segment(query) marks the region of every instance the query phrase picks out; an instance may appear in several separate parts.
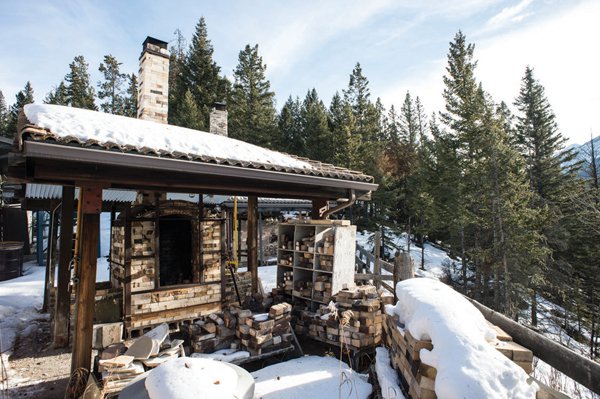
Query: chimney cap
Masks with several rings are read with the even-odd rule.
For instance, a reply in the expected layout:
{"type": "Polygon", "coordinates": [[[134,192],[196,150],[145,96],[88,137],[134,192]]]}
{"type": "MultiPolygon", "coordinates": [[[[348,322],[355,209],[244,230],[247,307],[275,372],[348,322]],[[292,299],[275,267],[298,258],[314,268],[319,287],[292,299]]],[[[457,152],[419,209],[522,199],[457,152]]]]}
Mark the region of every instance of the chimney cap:
{"type": "Polygon", "coordinates": [[[226,111],[227,109],[227,103],[224,101],[220,102],[214,102],[213,105],[213,109],[215,109],[221,111],[226,111]]]}
{"type": "Polygon", "coordinates": [[[148,43],[159,47],[163,49],[167,49],[168,43],[164,41],[154,38],[150,36],[147,36],[147,37],[143,43],[143,47],[146,48],[148,43]]]}

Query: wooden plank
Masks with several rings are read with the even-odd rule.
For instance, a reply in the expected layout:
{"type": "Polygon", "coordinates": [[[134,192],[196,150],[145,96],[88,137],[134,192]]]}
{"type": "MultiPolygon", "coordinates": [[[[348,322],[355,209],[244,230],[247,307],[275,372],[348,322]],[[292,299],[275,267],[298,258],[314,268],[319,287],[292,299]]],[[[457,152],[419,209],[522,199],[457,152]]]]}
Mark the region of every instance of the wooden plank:
{"type": "MultiPolygon", "coordinates": [[[[375,274],[371,273],[357,273],[354,275],[354,279],[362,281],[363,280],[373,280],[377,277],[375,274]]],[[[383,281],[393,281],[393,276],[391,275],[387,275],[383,274],[385,275],[380,275],[379,278],[383,281]]]]}
{"type": "Polygon", "coordinates": [[[69,340],[69,322],[70,300],[69,288],[70,274],[70,263],[73,256],[73,228],[74,196],[74,187],[70,186],[63,186],[62,191],[62,204],[60,224],[60,253],[58,269],[58,281],[57,285],[53,337],[53,343],[55,347],[64,347],[68,346],[69,340]]]}
{"type": "Polygon", "coordinates": [[[381,269],[393,274],[394,270],[394,265],[388,262],[384,261],[380,259],[380,263],[381,269]]]}
{"type": "Polygon", "coordinates": [[[381,286],[388,290],[389,292],[393,294],[394,292],[394,288],[393,290],[392,286],[387,283],[383,282],[381,282],[381,286]]]}
{"type": "Polygon", "coordinates": [[[256,196],[248,196],[247,221],[247,240],[248,258],[247,256],[248,270],[252,275],[252,293],[254,294],[258,292],[258,260],[257,245],[258,223],[258,202],[256,196]]]}
{"type": "MultiPolygon", "coordinates": [[[[81,221],[82,225],[81,242],[81,261],[79,271],[79,278],[76,288],[76,315],[77,322],[75,328],[71,368],[72,373],[80,368],[90,371],[93,331],[96,271],[98,250],[98,239],[100,220],[100,208],[97,213],[84,213],[81,221]]],[[[92,198],[87,202],[87,196],[94,198],[102,194],[102,189],[98,187],[82,187],[83,194],[82,199],[83,203],[93,203],[92,198]]],[[[92,207],[87,207],[88,212],[93,212],[92,207]]]]}
{"type": "Polygon", "coordinates": [[[127,316],[131,314],[131,269],[132,253],[131,242],[132,244],[131,235],[131,206],[126,206],[124,213],[125,224],[124,229],[124,258],[124,280],[123,295],[124,293],[123,304],[124,308],[123,315],[127,316]]]}

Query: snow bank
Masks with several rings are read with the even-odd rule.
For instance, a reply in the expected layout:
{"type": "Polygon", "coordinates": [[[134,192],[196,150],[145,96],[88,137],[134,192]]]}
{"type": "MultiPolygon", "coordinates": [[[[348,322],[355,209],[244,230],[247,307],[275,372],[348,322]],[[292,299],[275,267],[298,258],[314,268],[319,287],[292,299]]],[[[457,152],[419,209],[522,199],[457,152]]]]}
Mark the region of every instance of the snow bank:
{"type": "Polygon", "coordinates": [[[180,153],[198,156],[203,156],[295,168],[306,169],[313,168],[310,164],[287,155],[237,140],[205,132],[169,125],[161,124],[137,119],[70,107],[44,104],[29,104],[24,107],[25,115],[30,122],[42,128],[48,129],[55,135],[62,138],[70,136],[82,141],[95,141],[102,144],[107,143],[113,143],[120,146],[132,146],[139,149],[148,148],[157,152],[180,153]]]}
{"type": "Polygon", "coordinates": [[[458,293],[446,285],[435,280],[416,278],[397,283],[396,291],[398,299],[395,310],[401,321],[416,339],[431,339],[434,348],[431,352],[423,348],[419,353],[423,362],[436,368],[437,372],[435,391],[438,397],[447,399],[460,398],[535,398],[537,387],[523,370],[487,343],[495,339],[495,332],[489,328],[482,314],[458,293]]]}
{"type": "Polygon", "coordinates": [[[391,366],[389,352],[385,347],[376,347],[376,353],[375,368],[383,399],[403,399],[405,398],[399,385],[400,383],[398,375],[396,371],[391,366]]]}
{"type": "MultiPolygon", "coordinates": [[[[24,276],[9,280],[0,282],[0,348],[2,353],[12,350],[17,333],[25,328],[27,324],[33,320],[46,317],[38,314],[43,302],[45,267],[34,266],[33,263],[24,264],[24,276]]],[[[26,335],[29,330],[25,330],[24,335],[26,335]]]]}
{"type": "Polygon", "coordinates": [[[266,367],[251,374],[255,380],[255,398],[268,399],[296,399],[345,398],[367,399],[372,390],[371,385],[362,379],[344,363],[340,364],[339,360],[329,357],[307,356],[266,367]]]}
{"type": "Polygon", "coordinates": [[[178,358],[162,364],[151,372],[146,379],[145,386],[151,399],[175,398],[180,399],[199,399],[232,398],[238,382],[238,378],[235,370],[222,363],[208,359],[194,358],[178,358]]]}

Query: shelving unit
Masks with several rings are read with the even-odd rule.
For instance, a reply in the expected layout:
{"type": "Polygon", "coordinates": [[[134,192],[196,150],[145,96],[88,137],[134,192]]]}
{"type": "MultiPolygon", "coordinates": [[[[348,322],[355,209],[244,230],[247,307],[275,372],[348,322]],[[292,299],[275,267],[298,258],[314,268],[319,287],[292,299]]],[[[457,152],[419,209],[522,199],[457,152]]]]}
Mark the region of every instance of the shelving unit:
{"type": "Polygon", "coordinates": [[[288,295],[295,304],[305,301],[307,308],[314,310],[321,304],[328,304],[331,297],[344,288],[354,286],[356,235],[356,226],[350,225],[348,221],[302,221],[279,223],[278,234],[278,252],[277,285],[288,295]]]}

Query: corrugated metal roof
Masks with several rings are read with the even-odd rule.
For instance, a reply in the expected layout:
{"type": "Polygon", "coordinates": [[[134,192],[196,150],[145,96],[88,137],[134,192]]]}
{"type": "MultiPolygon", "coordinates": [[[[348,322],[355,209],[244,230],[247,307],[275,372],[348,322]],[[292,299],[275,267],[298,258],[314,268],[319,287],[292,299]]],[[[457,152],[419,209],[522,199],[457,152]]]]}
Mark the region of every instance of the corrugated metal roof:
{"type": "MultiPolygon", "coordinates": [[[[33,183],[26,184],[25,197],[29,199],[62,199],[62,187],[58,185],[41,184],[33,183]]],[[[121,202],[125,203],[134,201],[136,197],[136,192],[131,190],[104,189],[102,195],[103,201],[108,202],[121,202]]],[[[79,192],[78,188],[76,188],[74,197],[78,199],[79,192]]]]}
{"type": "MultiPolygon", "coordinates": [[[[322,177],[359,182],[370,183],[374,181],[373,177],[359,172],[304,158],[256,147],[256,151],[268,152],[275,159],[260,162],[252,158],[251,152],[238,159],[227,158],[227,148],[223,148],[225,155],[219,156],[219,154],[186,153],[170,151],[168,148],[162,149],[147,148],[144,144],[144,134],[150,122],[142,121],[105,114],[87,111],[71,115],[74,119],[78,117],[82,120],[73,121],[84,127],[91,123],[87,120],[93,120],[92,116],[113,126],[119,126],[124,120],[136,130],[128,133],[135,138],[135,142],[127,143],[116,143],[112,141],[100,142],[94,139],[89,139],[85,134],[71,135],[66,135],[62,132],[54,132],[41,126],[37,126],[29,121],[22,128],[20,138],[21,142],[29,140],[67,145],[155,157],[238,167],[288,173],[295,175],[304,175],[322,177]],[[275,158],[290,160],[280,164],[275,158]],[[296,165],[305,165],[300,168],[296,165]]],[[[172,132],[182,128],[169,125],[151,124],[153,131],[166,137],[172,132]]],[[[48,107],[44,110],[49,116],[58,117],[65,107],[48,107]]],[[[220,140],[231,140],[232,146],[240,141],[221,137],[220,140]]]]}
{"type": "MultiPolygon", "coordinates": [[[[25,197],[29,199],[62,199],[62,186],[56,185],[32,183],[26,184],[25,197]]],[[[110,202],[121,202],[125,203],[134,201],[137,194],[135,190],[107,189],[103,189],[103,201],[110,202]]],[[[203,200],[204,204],[213,205],[219,205],[227,201],[233,201],[233,197],[224,195],[204,195],[203,200]]],[[[198,194],[176,193],[167,193],[167,200],[179,200],[198,203],[198,194]]],[[[268,198],[260,198],[259,202],[279,203],[293,201],[303,201],[301,200],[288,200],[268,198]]],[[[239,201],[247,202],[247,197],[238,197],[239,201]]],[[[79,189],[75,188],[75,198],[78,197],[79,189]]]]}

